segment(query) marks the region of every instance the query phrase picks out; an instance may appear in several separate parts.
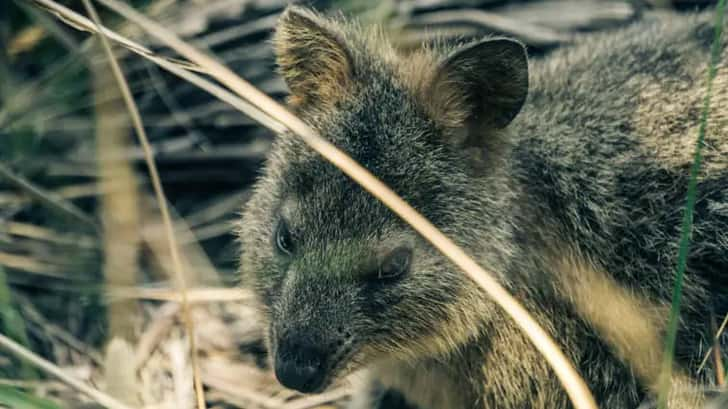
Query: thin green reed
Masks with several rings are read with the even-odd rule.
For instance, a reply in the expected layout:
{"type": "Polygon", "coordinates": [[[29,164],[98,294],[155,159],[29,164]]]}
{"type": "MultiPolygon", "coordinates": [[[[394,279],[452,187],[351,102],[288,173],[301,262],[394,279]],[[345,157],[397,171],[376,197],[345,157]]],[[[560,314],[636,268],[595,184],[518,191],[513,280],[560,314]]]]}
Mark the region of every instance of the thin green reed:
{"type": "Polygon", "coordinates": [[[706,90],[696,146],[690,176],[684,213],[678,257],[678,262],[672,300],[672,304],[666,337],[660,388],[659,409],[667,409],[667,401],[670,388],[678,321],[681,302],[684,274],[686,267],[693,224],[693,214],[696,197],[697,183],[697,177],[700,171],[702,159],[702,151],[709,112],[713,81],[717,73],[717,67],[721,53],[721,39],[726,0],[719,0],[715,15],[715,27],[708,72],[706,90]]]}
{"type": "MultiPolygon", "coordinates": [[[[29,346],[28,338],[25,325],[22,317],[17,310],[12,300],[12,296],[11,292],[4,269],[0,265],[0,333],[4,334],[25,346],[29,346]]],[[[34,379],[38,377],[37,371],[22,360],[19,367],[19,371],[18,375],[23,379],[34,379]]]]}
{"type": "Polygon", "coordinates": [[[50,400],[38,397],[14,387],[8,386],[0,385],[0,407],[6,407],[16,409],[61,409],[61,406],[50,400]]]}

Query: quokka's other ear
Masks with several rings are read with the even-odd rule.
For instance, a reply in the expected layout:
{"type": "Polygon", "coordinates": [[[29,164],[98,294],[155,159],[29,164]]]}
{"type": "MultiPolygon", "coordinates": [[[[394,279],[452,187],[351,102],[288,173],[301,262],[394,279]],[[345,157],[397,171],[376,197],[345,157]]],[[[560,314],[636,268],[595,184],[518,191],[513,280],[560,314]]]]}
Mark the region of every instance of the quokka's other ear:
{"type": "Polygon", "coordinates": [[[501,129],[508,125],[520,111],[526,99],[528,91],[528,62],[525,48],[519,41],[503,38],[491,38],[469,45],[457,50],[442,61],[436,69],[429,85],[426,89],[426,98],[434,115],[443,118],[447,126],[457,126],[501,129]]]}
{"type": "Polygon", "coordinates": [[[291,92],[290,103],[295,106],[306,104],[332,104],[343,95],[352,79],[352,60],[343,35],[331,22],[311,11],[300,7],[290,6],[281,14],[274,38],[274,45],[278,67],[291,92]]]}

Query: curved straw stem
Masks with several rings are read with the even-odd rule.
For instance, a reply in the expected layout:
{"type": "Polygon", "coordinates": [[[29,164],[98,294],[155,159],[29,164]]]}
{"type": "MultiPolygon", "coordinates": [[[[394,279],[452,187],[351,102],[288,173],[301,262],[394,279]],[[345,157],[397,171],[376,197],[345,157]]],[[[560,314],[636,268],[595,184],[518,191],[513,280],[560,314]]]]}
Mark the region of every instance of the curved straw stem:
{"type": "Polygon", "coordinates": [[[207,69],[209,74],[268,115],[274,118],[300,137],[312,148],[390,208],[461,269],[493,298],[526,334],[552,367],[563,385],[576,409],[597,409],[597,405],[587,386],[568,359],[553,340],[514,297],[460,248],[388,187],[350,157],[320,136],[302,121],[278,103],[241,78],[221,63],[178,38],[175,34],[128,6],[115,0],[96,0],[129,20],[139,24],[146,32],[198,65],[207,69]]]}

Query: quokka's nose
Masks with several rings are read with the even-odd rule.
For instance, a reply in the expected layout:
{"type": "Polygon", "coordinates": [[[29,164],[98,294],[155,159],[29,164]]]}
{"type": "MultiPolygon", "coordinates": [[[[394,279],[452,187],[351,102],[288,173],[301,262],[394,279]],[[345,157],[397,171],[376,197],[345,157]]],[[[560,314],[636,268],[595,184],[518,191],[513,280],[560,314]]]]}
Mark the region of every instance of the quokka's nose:
{"type": "Polygon", "coordinates": [[[307,341],[293,336],[280,340],[275,358],[275,375],[279,382],[285,387],[305,393],[310,393],[319,391],[327,378],[326,355],[322,348],[307,341]]]}

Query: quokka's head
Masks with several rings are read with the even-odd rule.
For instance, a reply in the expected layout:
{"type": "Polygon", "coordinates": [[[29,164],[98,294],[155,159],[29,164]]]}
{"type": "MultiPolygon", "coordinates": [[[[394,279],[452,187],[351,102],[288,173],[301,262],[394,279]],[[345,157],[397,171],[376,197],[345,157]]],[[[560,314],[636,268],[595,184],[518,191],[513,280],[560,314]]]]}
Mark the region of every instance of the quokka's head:
{"type": "MultiPolygon", "coordinates": [[[[336,378],[362,365],[387,358],[402,359],[450,350],[474,333],[478,313],[469,313],[478,301],[468,297],[469,281],[386,207],[301,142],[294,134],[279,135],[246,209],[239,230],[242,247],[241,269],[244,283],[255,289],[267,327],[266,336],[276,376],[283,385],[304,392],[320,392],[336,378]]],[[[521,109],[528,89],[527,59],[521,43],[496,37],[449,52],[432,49],[401,57],[378,35],[341,21],[329,20],[302,8],[288,8],[280,19],[274,40],[279,69],[291,92],[290,106],[303,120],[374,173],[461,245],[477,250],[483,204],[477,185],[499,154],[505,128],[521,109]]]]}

